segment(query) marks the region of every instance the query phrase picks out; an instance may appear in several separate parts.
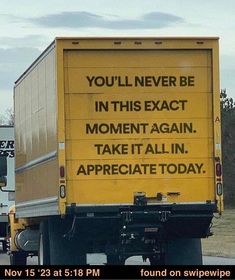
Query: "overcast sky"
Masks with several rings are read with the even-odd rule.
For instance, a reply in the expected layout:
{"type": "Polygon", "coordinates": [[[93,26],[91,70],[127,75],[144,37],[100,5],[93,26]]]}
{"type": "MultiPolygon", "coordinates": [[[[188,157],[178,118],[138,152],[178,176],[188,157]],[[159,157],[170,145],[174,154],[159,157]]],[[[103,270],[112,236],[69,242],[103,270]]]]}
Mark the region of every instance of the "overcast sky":
{"type": "Polygon", "coordinates": [[[38,1],[26,0],[0,0],[0,105],[0,113],[13,106],[13,88],[14,82],[18,77],[49,44],[55,37],[66,36],[120,36],[124,35],[153,36],[220,36],[220,62],[221,88],[226,88],[229,95],[235,99],[235,0],[229,0],[149,0],[42,0],[38,1]]]}

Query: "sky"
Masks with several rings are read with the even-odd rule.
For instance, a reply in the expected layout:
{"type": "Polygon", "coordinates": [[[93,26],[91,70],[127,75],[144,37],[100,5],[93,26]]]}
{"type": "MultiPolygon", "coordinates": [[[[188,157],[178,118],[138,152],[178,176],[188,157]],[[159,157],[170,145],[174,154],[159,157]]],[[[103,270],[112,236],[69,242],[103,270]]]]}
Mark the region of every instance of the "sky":
{"type": "Polygon", "coordinates": [[[220,37],[220,87],[227,90],[227,94],[235,100],[235,0],[229,0],[148,0],[50,0],[42,0],[38,1],[26,0],[0,0],[0,114],[4,114],[6,110],[13,107],[13,90],[14,82],[56,37],[67,36],[149,36],[213,36],[220,37]]]}

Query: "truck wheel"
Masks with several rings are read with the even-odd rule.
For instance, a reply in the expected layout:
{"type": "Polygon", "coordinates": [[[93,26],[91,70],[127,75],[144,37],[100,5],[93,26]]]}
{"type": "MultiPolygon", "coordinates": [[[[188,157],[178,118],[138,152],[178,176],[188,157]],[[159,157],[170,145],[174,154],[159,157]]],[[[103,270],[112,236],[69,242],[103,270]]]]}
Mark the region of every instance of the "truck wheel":
{"type": "Polygon", "coordinates": [[[123,265],[125,264],[125,260],[120,258],[121,257],[117,254],[107,254],[107,265],[123,265]]]}
{"type": "Polygon", "coordinates": [[[2,241],[2,250],[3,252],[7,252],[7,241],[3,240],[5,241],[2,241]]]}
{"type": "Polygon", "coordinates": [[[153,255],[149,257],[150,266],[151,265],[164,265],[164,257],[162,256],[157,256],[153,255]]]}
{"type": "Polygon", "coordinates": [[[41,265],[50,265],[50,261],[49,238],[48,229],[48,225],[47,221],[44,221],[40,223],[40,227],[39,242],[38,259],[38,264],[41,265]]]}
{"type": "Polygon", "coordinates": [[[168,241],[166,245],[165,258],[165,264],[168,265],[202,265],[202,256],[201,239],[195,238],[183,238],[181,239],[177,239],[168,241]]]}
{"type": "Polygon", "coordinates": [[[25,266],[27,262],[27,254],[26,254],[23,252],[12,252],[10,255],[10,265],[23,265],[25,266]]]}

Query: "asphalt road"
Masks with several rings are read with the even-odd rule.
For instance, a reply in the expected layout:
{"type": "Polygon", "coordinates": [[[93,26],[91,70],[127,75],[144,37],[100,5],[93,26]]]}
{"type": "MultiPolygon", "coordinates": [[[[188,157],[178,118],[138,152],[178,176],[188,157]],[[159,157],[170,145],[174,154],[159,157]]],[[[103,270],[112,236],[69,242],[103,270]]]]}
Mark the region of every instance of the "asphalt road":
{"type": "MultiPolygon", "coordinates": [[[[235,265],[235,258],[228,258],[218,257],[204,256],[203,259],[203,264],[206,265],[235,265]]],[[[103,264],[107,261],[105,255],[101,254],[97,254],[95,255],[88,255],[87,260],[88,258],[88,263],[93,264],[103,264]]],[[[143,262],[141,257],[133,257],[129,258],[126,262],[126,265],[149,265],[149,263],[147,262],[143,262]]],[[[0,253],[0,265],[9,265],[9,256],[6,254],[0,253]]],[[[33,258],[29,257],[27,261],[29,265],[36,265],[37,263],[37,259],[38,258],[34,257],[33,258]]]]}

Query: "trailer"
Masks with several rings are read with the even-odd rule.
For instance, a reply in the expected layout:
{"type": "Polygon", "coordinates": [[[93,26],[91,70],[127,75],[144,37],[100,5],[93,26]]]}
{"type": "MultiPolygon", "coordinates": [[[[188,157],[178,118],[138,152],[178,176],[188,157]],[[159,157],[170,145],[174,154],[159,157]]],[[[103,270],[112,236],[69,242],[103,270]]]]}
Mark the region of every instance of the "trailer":
{"type": "Polygon", "coordinates": [[[12,126],[0,125],[0,158],[5,162],[6,168],[6,172],[5,177],[2,178],[2,184],[0,187],[0,241],[2,244],[2,251],[5,252],[7,251],[8,235],[8,217],[9,209],[14,203],[15,199],[14,195],[15,189],[15,168],[14,145],[14,127],[12,126]]]}
{"type": "Polygon", "coordinates": [[[16,203],[10,214],[11,238],[11,264],[25,264],[28,255],[38,255],[39,264],[87,264],[87,253],[104,253],[107,257],[107,264],[124,264],[127,257],[139,255],[152,264],[202,264],[201,239],[209,236],[213,214],[223,212],[223,199],[221,149],[221,127],[219,90],[219,59],[218,38],[82,38],[57,38],[16,81],[14,90],[16,154],[16,203]]]}

